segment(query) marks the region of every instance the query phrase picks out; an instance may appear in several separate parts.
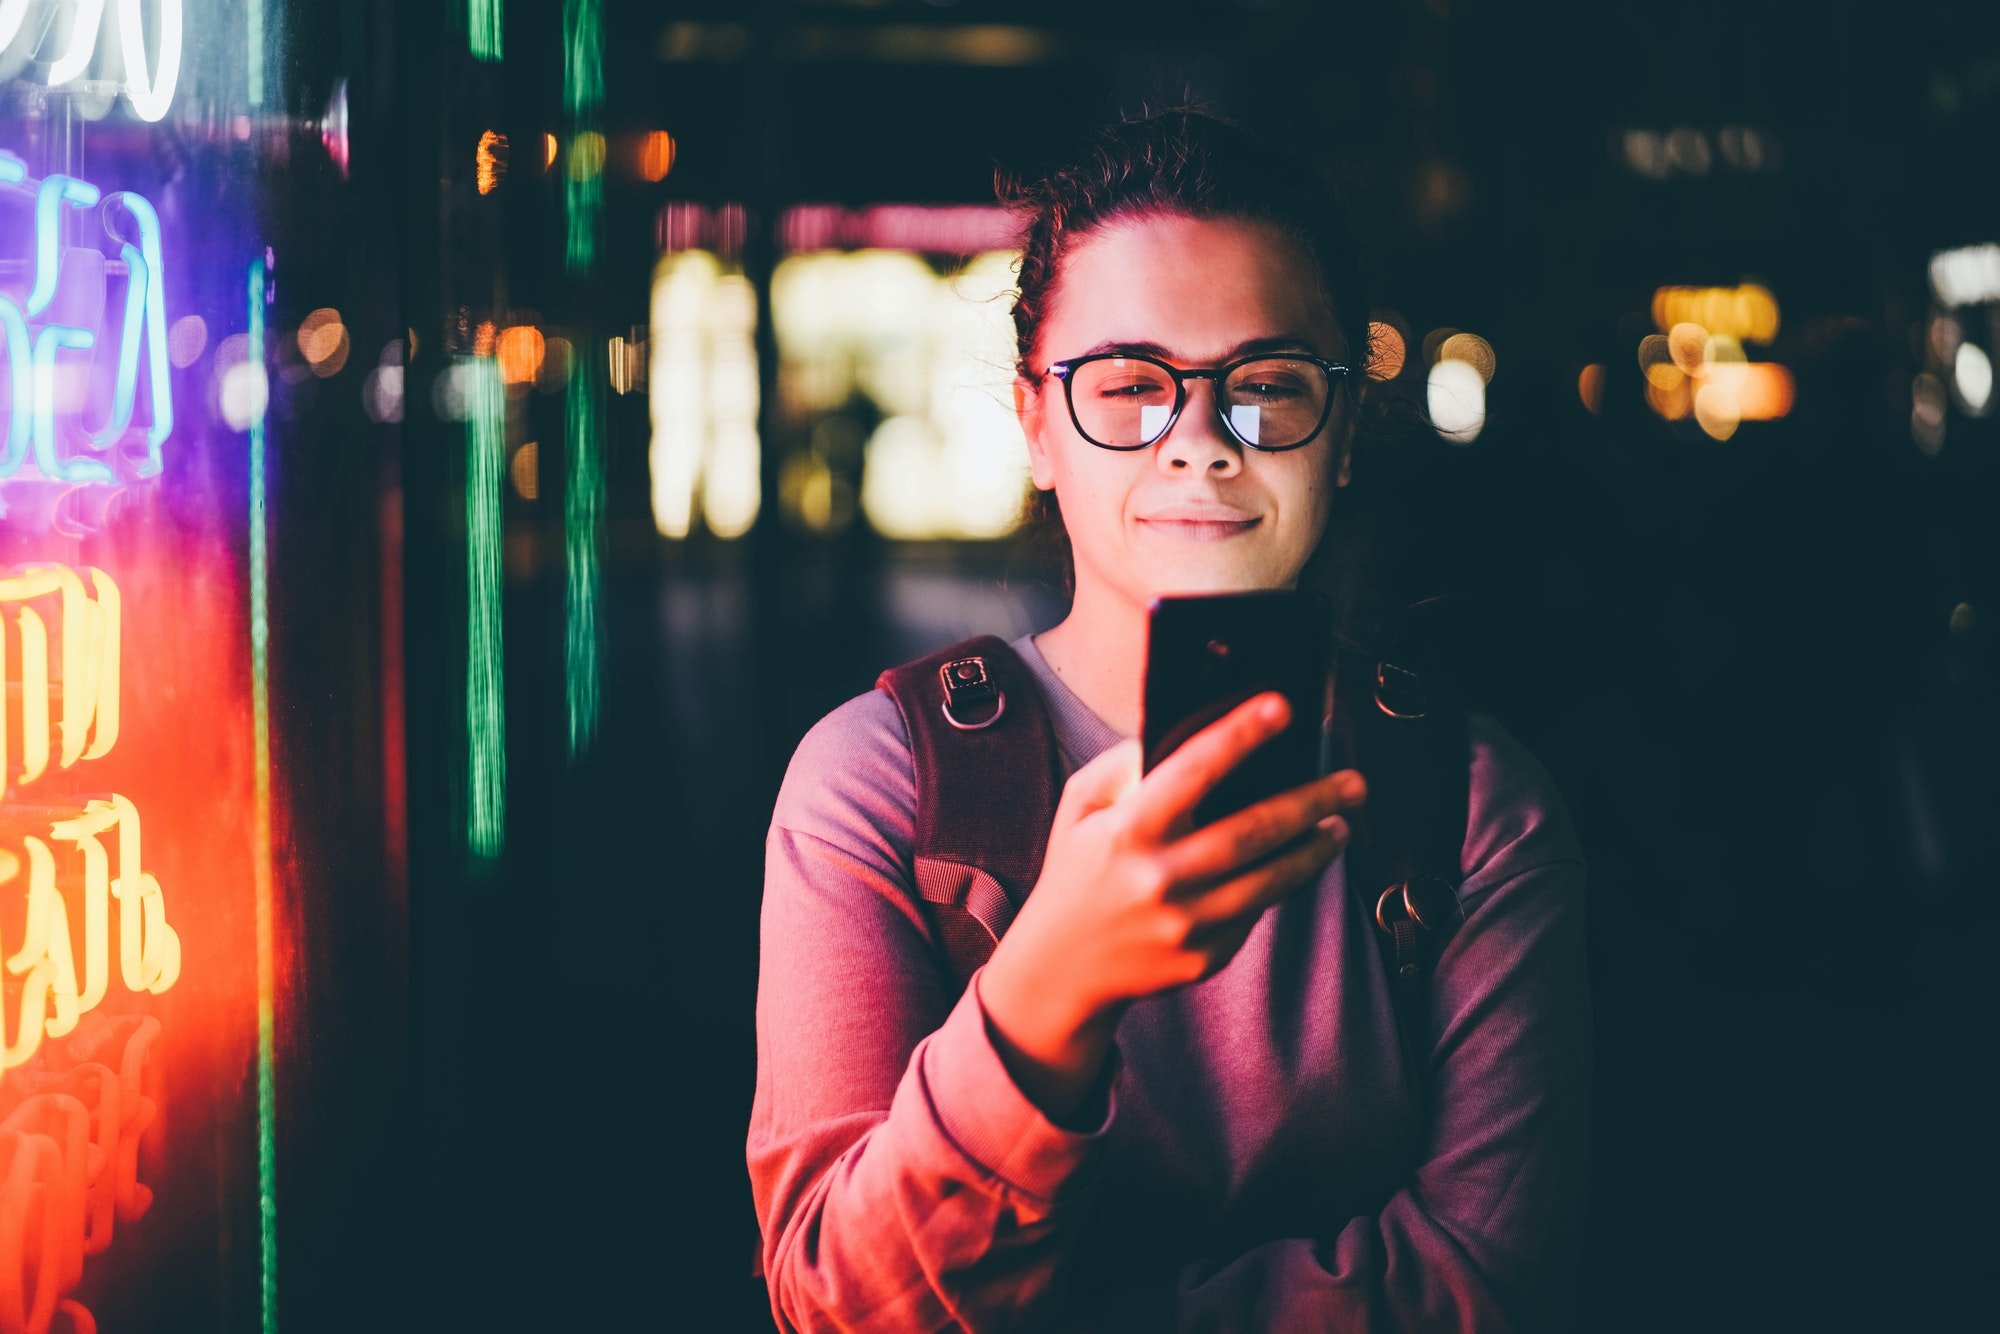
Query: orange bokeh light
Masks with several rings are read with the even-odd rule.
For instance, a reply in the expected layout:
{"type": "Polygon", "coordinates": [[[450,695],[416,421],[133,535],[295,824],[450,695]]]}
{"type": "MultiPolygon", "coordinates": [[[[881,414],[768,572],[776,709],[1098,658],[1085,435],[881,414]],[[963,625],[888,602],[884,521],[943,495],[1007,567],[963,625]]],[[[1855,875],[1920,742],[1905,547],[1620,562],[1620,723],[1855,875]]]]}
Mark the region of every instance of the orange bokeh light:
{"type": "Polygon", "coordinates": [[[639,167],[641,176],[646,180],[656,182],[664,179],[671,170],[677,151],[677,144],[671,135],[664,131],[655,131],[646,135],[641,144],[639,167]]]}
{"type": "Polygon", "coordinates": [[[1581,401],[1588,411],[1594,415],[1600,414],[1602,409],[1604,367],[1598,363],[1584,366],[1578,378],[1578,390],[1581,401]]]}
{"type": "Polygon", "coordinates": [[[497,338],[496,348],[502,382],[508,384],[522,384],[534,381],[541,368],[545,352],[545,343],[542,333],[532,325],[514,325],[500,332],[497,338]]]}

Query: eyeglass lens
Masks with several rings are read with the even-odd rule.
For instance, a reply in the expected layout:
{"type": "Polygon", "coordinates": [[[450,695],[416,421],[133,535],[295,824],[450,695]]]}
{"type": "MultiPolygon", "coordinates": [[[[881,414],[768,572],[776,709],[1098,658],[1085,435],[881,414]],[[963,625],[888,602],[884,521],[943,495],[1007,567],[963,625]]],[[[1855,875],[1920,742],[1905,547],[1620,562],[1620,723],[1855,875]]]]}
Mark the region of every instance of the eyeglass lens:
{"type": "MultiPolygon", "coordinates": [[[[1304,443],[1320,425],[1331,389],[1327,372],[1314,362],[1272,355],[1243,362],[1217,387],[1219,406],[1238,436],[1253,446],[1270,449],[1291,447],[1304,443]]],[[[1115,357],[1081,364],[1068,378],[1068,391],[1077,422],[1086,438],[1103,446],[1133,448],[1152,443],[1165,432],[1176,401],[1174,378],[1160,365],[1135,358],[1115,357]]]]}

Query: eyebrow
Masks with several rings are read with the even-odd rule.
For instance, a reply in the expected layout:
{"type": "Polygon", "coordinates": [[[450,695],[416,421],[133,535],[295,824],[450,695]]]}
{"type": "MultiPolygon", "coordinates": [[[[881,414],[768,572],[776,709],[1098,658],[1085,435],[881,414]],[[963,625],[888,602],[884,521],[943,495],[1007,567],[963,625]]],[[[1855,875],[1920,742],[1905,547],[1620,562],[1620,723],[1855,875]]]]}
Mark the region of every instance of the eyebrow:
{"type": "MultiPolygon", "coordinates": [[[[1243,341],[1217,359],[1225,362],[1245,356],[1282,351],[1302,351],[1316,354],[1315,344],[1302,335],[1288,333],[1243,341]]],[[[1108,339],[1100,342],[1071,360],[1107,353],[1125,353],[1149,356],[1176,363],[1182,360],[1162,344],[1145,340],[1108,339]]]]}

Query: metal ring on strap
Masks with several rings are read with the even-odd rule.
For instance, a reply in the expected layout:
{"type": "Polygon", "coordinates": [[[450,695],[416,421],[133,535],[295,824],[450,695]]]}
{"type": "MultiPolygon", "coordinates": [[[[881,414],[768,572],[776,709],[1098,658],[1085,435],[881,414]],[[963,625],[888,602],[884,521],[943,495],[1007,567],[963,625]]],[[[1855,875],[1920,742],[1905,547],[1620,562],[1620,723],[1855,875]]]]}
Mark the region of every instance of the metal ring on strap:
{"type": "Polygon", "coordinates": [[[983,720],[976,722],[964,722],[957,718],[952,712],[949,700],[944,701],[940,707],[945,718],[954,728],[964,731],[982,730],[993,725],[1004,715],[1006,705],[1004,692],[995,692],[995,706],[991,715],[983,720]]]}
{"type": "Polygon", "coordinates": [[[1423,930],[1430,931],[1438,929],[1450,912],[1440,897],[1438,891],[1449,897],[1452,904],[1456,905],[1456,896],[1447,882],[1435,877],[1420,877],[1415,881],[1399,882],[1388,887],[1378,899],[1375,913],[1377,925],[1386,933],[1394,933],[1386,910],[1391,896],[1400,894],[1402,915],[1423,930]],[[1428,920],[1419,907],[1419,898],[1432,899],[1428,906],[1437,920],[1428,920]],[[1412,894],[1420,886],[1424,894],[1412,894]]]}

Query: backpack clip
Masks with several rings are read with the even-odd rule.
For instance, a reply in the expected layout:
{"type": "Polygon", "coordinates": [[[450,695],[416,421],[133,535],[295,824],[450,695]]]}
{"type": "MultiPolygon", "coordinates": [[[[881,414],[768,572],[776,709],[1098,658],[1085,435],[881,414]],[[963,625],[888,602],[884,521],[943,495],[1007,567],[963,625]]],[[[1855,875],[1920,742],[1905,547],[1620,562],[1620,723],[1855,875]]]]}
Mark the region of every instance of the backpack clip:
{"type": "Polygon", "coordinates": [[[1389,886],[1378,899],[1375,912],[1376,925],[1394,942],[1394,967],[1407,986],[1416,984],[1422,976],[1422,947],[1417,932],[1433,932],[1442,925],[1456,903],[1456,894],[1447,882],[1435,876],[1418,876],[1389,886]],[[1391,897],[1399,898],[1397,906],[1392,912],[1391,897]]]}
{"type": "Polygon", "coordinates": [[[945,718],[955,728],[962,731],[983,730],[998,721],[1005,714],[1006,696],[994,684],[983,657],[972,656],[948,661],[939,668],[939,678],[946,697],[941,707],[945,718]],[[980,721],[963,721],[956,711],[976,707],[990,702],[993,706],[991,714],[980,721]]]}
{"type": "Polygon", "coordinates": [[[1376,667],[1375,704],[1386,715],[1395,719],[1412,720],[1424,717],[1428,706],[1428,697],[1421,678],[1414,673],[1387,661],[1379,661],[1376,667]]]}

